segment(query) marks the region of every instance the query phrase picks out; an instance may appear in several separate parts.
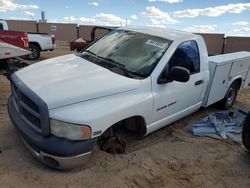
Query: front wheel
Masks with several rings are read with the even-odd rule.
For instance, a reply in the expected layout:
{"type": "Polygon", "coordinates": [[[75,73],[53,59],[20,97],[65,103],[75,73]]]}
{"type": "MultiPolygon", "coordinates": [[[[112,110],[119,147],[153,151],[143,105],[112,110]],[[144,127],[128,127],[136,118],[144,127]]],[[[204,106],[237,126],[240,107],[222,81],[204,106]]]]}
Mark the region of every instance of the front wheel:
{"type": "Polygon", "coordinates": [[[230,109],[233,105],[237,96],[238,90],[238,84],[237,82],[233,82],[230,86],[227,92],[225,97],[219,102],[219,106],[224,110],[226,110],[230,109]]]}

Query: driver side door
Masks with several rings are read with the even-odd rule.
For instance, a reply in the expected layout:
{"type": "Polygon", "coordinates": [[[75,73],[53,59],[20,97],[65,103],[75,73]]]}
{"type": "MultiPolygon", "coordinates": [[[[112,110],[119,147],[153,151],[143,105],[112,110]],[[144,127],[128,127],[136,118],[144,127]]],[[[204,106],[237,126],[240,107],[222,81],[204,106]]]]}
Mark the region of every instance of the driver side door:
{"type": "Polygon", "coordinates": [[[172,67],[177,66],[187,68],[190,72],[190,78],[188,82],[183,83],[175,81],[164,83],[160,83],[152,84],[152,91],[154,100],[153,111],[153,121],[155,125],[151,127],[149,127],[149,131],[154,131],[183,117],[199,109],[202,103],[202,94],[204,82],[202,81],[203,76],[201,72],[199,48],[196,42],[192,40],[184,42],[179,45],[170,59],[166,64],[164,69],[171,70],[172,67]]]}

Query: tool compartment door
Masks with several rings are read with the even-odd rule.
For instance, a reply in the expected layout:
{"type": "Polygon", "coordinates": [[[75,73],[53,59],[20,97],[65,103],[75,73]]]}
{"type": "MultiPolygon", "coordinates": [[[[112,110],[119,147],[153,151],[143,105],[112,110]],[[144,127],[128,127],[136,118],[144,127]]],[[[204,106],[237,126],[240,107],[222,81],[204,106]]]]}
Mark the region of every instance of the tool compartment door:
{"type": "Polygon", "coordinates": [[[242,77],[243,83],[241,86],[242,87],[244,87],[245,83],[243,82],[245,82],[248,75],[246,75],[250,73],[249,72],[250,59],[246,60],[248,59],[240,59],[242,60],[237,60],[232,63],[232,68],[230,72],[230,77],[232,77],[232,78],[239,75],[242,77]]]}
{"type": "Polygon", "coordinates": [[[210,91],[208,95],[207,105],[205,106],[208,106],[217,102],[224,98],[229,86],[228,84],[230,69],[231,71],[231,63],[226,63],[228,64],[217,64],[214,71],[214,75],[211,83],[211,87],[210,91]]]}
{"type": "Polygon", "coordinates": [[[250,64],[249,62],[249,66],[248,70],[244,83],[243,88],[250,86],[250,64]]]}

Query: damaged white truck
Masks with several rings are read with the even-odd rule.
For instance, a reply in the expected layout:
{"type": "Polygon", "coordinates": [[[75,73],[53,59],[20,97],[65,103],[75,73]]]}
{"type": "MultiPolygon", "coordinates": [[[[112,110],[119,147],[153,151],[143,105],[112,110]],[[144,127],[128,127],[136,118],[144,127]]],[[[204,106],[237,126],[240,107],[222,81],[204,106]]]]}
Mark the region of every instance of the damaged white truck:
{"type": "Polygon", "coordinates": [[[8,106],[9,116],[20,134],[22,139],[33,155],[45,164],[53,168],[63,169],[85,164],[90,155],[93,145],[98,144],[104,150],[112,153],[123,152],[124,143],[151,133],[198,110],[198,109],[218,102],[222,108],[227,109],[232,106],[239,90],[250,85],[250,52],[240,52],[223,55],[208,57],[206,46],[202,37],[194,34],[167,29],[140,27],[116,29],[93,44],[80,54],[73,54],[46,60],[23,69],[13,74],[11,78],[12,88],[12,94],[9,99],[8,106]]]}

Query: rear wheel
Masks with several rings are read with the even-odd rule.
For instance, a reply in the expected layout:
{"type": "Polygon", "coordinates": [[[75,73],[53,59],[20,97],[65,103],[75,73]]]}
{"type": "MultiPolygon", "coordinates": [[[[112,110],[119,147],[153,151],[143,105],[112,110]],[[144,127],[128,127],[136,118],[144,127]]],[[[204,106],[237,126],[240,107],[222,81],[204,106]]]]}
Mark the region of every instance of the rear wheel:
{"type": "Polygon", "coordinates": [[[250,151],[250,111],[245,121],[242,134],[242,141],[244,146],[250,151]]]}
{"type": "Polygon", "coordinates": [[[230,86],[227,92],[225,97],[219,102],[219,106],[223,109],[226,110],[230,109],[233,105],[237,96],[238,90],[238,84],[237,82],[233,82],[230,86]]]}
{"type": "Polygon", "coordinates": [[[37,60],[40,56],[40,50],[37,46],[30,44],[29,46],[29,50],[33,53],[29,55],[28,58],[30,60],[37,60]]]}

